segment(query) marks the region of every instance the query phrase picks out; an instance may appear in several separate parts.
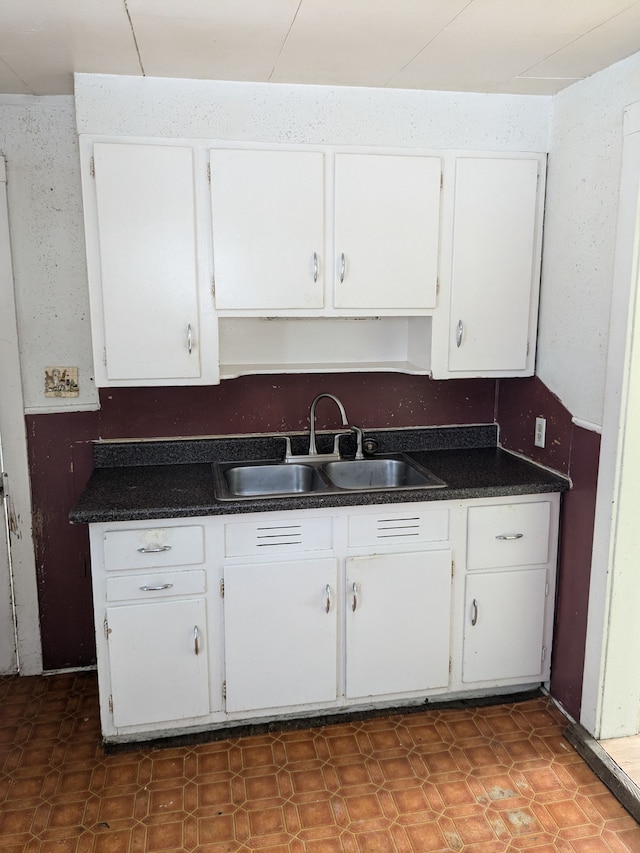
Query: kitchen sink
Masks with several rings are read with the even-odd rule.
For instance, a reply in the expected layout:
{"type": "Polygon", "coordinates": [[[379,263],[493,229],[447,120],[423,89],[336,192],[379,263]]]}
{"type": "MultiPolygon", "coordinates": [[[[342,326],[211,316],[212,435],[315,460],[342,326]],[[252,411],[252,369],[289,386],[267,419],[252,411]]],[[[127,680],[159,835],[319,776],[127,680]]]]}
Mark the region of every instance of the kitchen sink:
{"type": "Polygon", "coordinates": [[[259,463],[261,464],[237,465],[223,469],[222,475],[227,490],[232,497],[246,497],[269,496],[288,494],[303,494],[325,490],[329,487],[315,466],[303,464],[273,463],[259,463]]]}
{"type": "Polygon", "coordinates": [[[321,456],[314,458],[308,463],[290,463],[279,461],[256,461],[213,464],[216,497],[220,500],[242,500],[318,494],[335,494],[343,492],[367,492],[373,490],[404,490],[442,488],[447,484],[400,453],[359,460],[347,459],[325,462],[321,456]]]}
{"type": "Polygon", "coordinates": [[[335,486],[342,489],[354,490],[385,489],[430,488],[444,487],[445,483],[427,471],[417,468],[407,460],[396,458],[373,458],[360,460],[342,460],[326,463],[322,469],[335,486]]]}

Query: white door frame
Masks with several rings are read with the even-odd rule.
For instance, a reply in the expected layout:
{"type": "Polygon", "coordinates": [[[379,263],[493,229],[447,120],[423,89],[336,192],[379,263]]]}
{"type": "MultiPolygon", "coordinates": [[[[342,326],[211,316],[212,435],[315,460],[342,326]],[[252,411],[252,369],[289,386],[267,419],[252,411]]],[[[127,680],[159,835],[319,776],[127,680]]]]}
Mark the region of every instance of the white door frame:
{"type": "Polygon", "coordinates": [[[18,667],[23,676],[42,673],[42,657],[32,520],[26,432],[20,365],[7,200],[7,182],[4,156],[0,156],[0,365],[0,434],[2,438],[5,500],[9,531],[10,564],[12,571],[15,606],[18,667]]]}
{"type": "Polygon", "coordinates": [[[640,732],[640,619],[640,434],[640,264],[640,102],[626,108],[624,116],[624,134],[611,312],[602,437],[597,493],[581,715],[581,724],[597,739],[634,735],[640,732]]]}

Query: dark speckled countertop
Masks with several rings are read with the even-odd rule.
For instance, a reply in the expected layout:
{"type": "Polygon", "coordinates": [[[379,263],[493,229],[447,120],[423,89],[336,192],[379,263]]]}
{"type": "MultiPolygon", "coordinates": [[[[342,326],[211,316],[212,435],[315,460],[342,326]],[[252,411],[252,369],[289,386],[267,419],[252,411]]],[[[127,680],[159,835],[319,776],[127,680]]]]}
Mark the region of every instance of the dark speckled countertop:
{"type": "MultiPolygon", "coordinates": [[[[571,487],[568,479],[502,449],[497,444],[498,433],[496,425],[390,430],[365,430],[365,436],[377,439],[379,452],[405,452],[447,484],[446,488],[337,493],[231,501],[216,500],[212,462],[283,458],[284,444],[282,436],[258,436],[127,442],[99,442],[94,447],[95,468],[87,485],[70,514],[71,522],[83,523],[187,517],[307,508],[464,499],[565,491],[571,487]]],[[[294,435],[293,452],[303,453],[309,436],[294,435]]],[[[318,449],[324,453],[332,444],[332,434],[319,435],[318,449]]],[[[344,455],[353,455],[352,436],[342,439],[344,455]]]]}

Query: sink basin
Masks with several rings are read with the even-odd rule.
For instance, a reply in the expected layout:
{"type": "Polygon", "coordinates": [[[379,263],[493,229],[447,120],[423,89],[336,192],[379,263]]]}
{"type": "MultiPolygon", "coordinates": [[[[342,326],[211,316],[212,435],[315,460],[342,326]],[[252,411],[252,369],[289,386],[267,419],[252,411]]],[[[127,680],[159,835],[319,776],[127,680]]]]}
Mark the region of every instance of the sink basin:
{"type": "Polygon", "coordinates": [[[445,483],[426,471],[415,467],[405,459],[389,458],[373,458],[360,460],[343,460],[326,463],[322,469],[335,486],[342,489],[356,490],[381,489],[434,488],[444,487],[445,483]]]}
{"type": "Polygon", "coordinates": [[[232,497],[251,497],[290,494],[303,494],[327,489],[327,485],[316,467],[304,464],[263,463],[261,464],[237,465],[223,468],[221,475],[226,492],[232,497]]]}
{"type": "Polygon", "coordinates": [[[216,497],[223,501],[319,494],[337,494],[344,491],[399,490],[442,488],[446,484],[428,471],[414,464],[402,455],[390,455],[361,460],[344,460],[325,462],[319,456],[308,463],[288,463],[271,460],[213,464],[216,497]]]}

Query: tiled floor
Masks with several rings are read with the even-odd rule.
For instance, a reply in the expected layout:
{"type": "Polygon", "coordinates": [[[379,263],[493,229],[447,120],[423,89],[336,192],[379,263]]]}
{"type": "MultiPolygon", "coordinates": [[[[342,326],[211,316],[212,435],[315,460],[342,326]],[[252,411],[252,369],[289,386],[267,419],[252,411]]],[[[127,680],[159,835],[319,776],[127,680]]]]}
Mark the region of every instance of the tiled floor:
{"type": "Polygon", "coordinates": [[[259,851],[277,853],[380,853],[388,851],[487,853],[510,851],[585,853],[639,853],[640,829],[563,738],[564,719],[546,699],[468,710],[429,711],[312,729],[224,740],[188,747],[138,750],[106,756],[99,743],[95,676],[86,673],[45,678],[0,678],[0,850],[7,853],[115,853],[259,851]]]}

